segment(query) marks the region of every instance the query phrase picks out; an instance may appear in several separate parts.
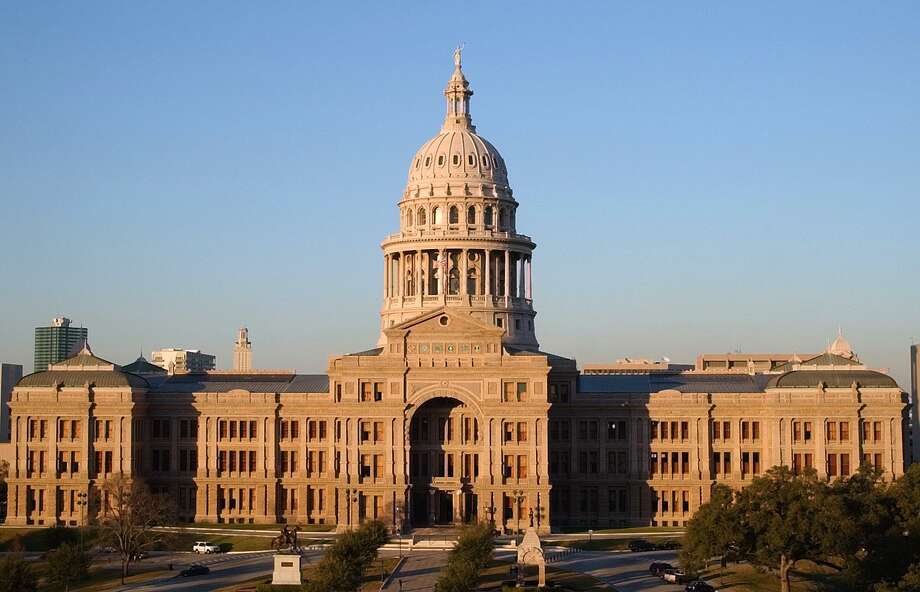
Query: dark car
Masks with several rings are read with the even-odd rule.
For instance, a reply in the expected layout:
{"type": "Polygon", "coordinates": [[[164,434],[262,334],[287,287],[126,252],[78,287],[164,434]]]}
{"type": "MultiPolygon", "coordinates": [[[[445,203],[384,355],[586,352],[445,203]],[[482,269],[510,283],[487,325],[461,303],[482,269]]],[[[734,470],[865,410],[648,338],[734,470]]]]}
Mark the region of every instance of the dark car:
{"type": "Polygon", "coordinates": [[[656,549],[661,550],[673,550],[681,548],[681,542],[678,540],[667,540],[658,543],[655,545],[656,549]]]}
{"type": "Polygon", "coordinates": [[[209,568],[203,565],[197,564],[193,564],[188,567],[180,572],[179,576],[186,577],[204,575],[208,574],[210,572],[209,568]]]}
{"type": "Polygon", "coordinates": [[[651,543],[643,539],[636,539],[629,541],[628,546],[629,550],[633,552],[639,552],[650,551],[655,550],[655,546],[651,543]]]}
{"type": "Polygon", "coordinates": [[[671,564],[663,562],[654,562],[650,564],[649,569],[650,574],[654,575],[660,578],[664,570],[674,568],[671,564]]]}
{"type": "Polygon", "coordinates": [[[685,587],[685,592],[715,592],[716,589],[712,586],[704,581],[700,580],[695,581],[690,583],[685,587]]]}

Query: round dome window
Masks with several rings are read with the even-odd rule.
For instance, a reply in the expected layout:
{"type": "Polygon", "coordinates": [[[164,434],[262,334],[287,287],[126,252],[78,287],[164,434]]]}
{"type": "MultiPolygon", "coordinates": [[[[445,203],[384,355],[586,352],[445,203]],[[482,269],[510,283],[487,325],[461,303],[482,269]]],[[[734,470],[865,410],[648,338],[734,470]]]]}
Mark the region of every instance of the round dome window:
{"type": "Polygon", "coordinates": [[[446,315],[444,315],[439,318],[439,324],[443,326],[447,326],[449,323],[449,317],[446,315]]]}

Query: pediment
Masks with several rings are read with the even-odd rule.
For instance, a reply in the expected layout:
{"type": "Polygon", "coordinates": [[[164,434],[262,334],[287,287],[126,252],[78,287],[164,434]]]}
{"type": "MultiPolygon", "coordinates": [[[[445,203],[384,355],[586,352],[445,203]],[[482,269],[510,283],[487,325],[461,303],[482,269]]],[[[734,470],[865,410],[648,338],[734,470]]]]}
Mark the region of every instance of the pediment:
{"type": "Polygon", "coordinates": [[[442,307],[384,330],[387,337],[393,339],[436,336],[440,338],[457,337],[475,337],[488,340],[496,339],[500,340],[504,333],[503,329],[476,319],[466,311],[442,307]]]}

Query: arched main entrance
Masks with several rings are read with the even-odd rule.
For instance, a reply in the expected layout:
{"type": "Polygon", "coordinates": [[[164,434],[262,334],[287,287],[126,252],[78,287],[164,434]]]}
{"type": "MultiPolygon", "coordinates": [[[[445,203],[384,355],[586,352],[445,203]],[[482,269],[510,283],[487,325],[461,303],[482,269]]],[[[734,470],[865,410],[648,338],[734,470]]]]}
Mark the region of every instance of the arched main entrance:
{"type": "Polygon", "coordinates": [[[409,444],[410,521],[414,527],[458,524],[477,520],[477,498],[474,485],[480,470],[481,419],[476,411],[457,399],[445,396],[431,399],[423,403],[413,414],[410,425],[409,444]]]}

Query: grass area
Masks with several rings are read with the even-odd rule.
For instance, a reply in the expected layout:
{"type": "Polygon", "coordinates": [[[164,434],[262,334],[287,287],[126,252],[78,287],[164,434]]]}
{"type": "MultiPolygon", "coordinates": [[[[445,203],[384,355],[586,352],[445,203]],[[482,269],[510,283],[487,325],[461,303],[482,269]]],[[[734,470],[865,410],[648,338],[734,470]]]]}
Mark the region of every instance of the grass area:
{"type": "MultiPolygon", "coordinates": [[[[712,585],[721,590],[728,590],[748,592],[777,592],[780,588],[779,576],[775,573],[761,570],[754,566],[747,564],[730,564],[724,571],[721,577],[718,566],[709,569],[701,576],[712,585]]],[[[807,561],[797,563],[797,569],[792,570],[791,577],[791,592],[816,592],[820,590],[834,589],[834,572],[827,568],[819,566],[807,561]]]]}
{"type": "MultiPolygon", "coordinates": [[[[92,565],[88,578],[70,586],[70,592],[101,592],[121,588],[120,573],[120,562],[108,562],[92,565]]],[[[131,565],[126,583],[138,583],[165,576],[171,573],[158,565],[146,565],[142,561],[131,565]]],[[[29,564],[39,577],[39,592],[61,592],[65,589],[61,585],[49,583],[45,579],[47,564],[43,560],[29,564]]]]}
{"type": "MultiPolygon", "coordinates": [[[[565,570],[555,566],[549,565],[546,569],[547,582],[553,581],[561,585],[563,590],[573,592],[610,591],[615,589],[589,575],[565,570]]],[[[494,560],[480,573],[478,591],[500,590],[503,582],[512,579],[509,570],[512,564],[510,562],[494,560]]],[[[533,567],[533,577],[536,578],[536,568],[533,567]]]]}
{"type": "MultiPolygon", "coordinates": [[[[590,540],[584,539],[559,541],[551,544],[558,546],[574,548],[590,551],[601,551],[628,550],[631,539],[621,538],[615,539],[606,538],[602,539],[594,539],[590,540]]],[[[656,544],[673,541],[680,542],[682,538],[676,537],[656,537],[651,541],[656,544]]]]}
{"type": "Polygon", "coordinates": [[[191,551],[194,544],[198,541],[204,541],[221,546],[222,552],[235,551],[254,551],[271,549],[272,538],[268,536],[252,536],[229,534],[223,534],[219,535],[189,532],[170,533],[165,541],[156,547],[157,550],[191,551]]]}
{"type": "MultiPolygon", "coordinates": [[[[642,532],[645,533],[683,533],[685,529],[681,527],[665,527],[642,526],[638,527],[616,528],[592,529],[595,534],[625,534],[642,532]]],[[[589,529],[586,527],[564,527],[559,530],[559,534],[578,534],[580,533],[587,534],[589,529]]]]}

